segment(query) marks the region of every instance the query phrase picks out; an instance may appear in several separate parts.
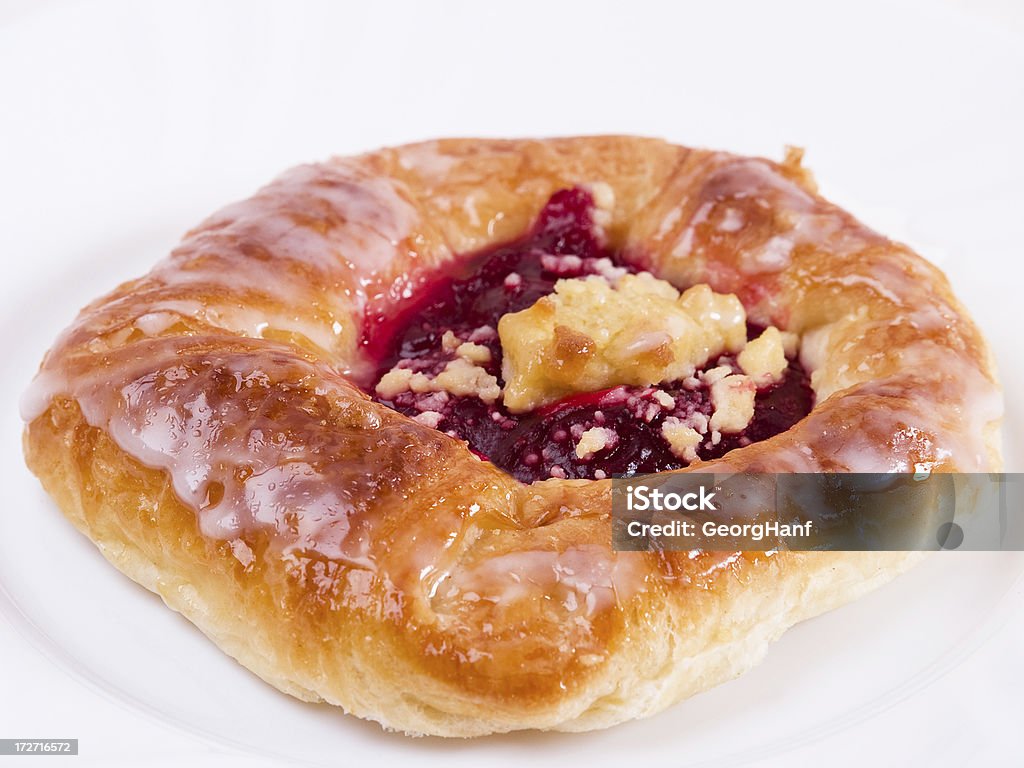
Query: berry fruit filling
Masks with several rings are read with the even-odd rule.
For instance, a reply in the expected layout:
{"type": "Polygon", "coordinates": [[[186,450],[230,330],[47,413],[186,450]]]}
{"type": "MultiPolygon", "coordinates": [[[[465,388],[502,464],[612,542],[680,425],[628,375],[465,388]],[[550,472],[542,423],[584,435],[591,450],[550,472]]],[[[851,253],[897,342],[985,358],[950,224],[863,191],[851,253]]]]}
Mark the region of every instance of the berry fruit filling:
{"type": "Polygon", "coordinates": [[[810,412],[814,399],[807,374],[795,357],[795,338],[776,329],[750,325],[737,299],[700,286],[683,293],[639,270],[604,245],[602,225],[611,192],[596,184],[592,192],[578,187],[557,192],[544,207],[533,229],[522,239],[459,261],[460,270],[433,279],[396,313],[367,317],[362,342],[377,367],[371,394],[377,401],[464,442],[478,455],[527,483],[553,477],[597,479],[676,469],[770,437],[787,429],[810,412]]]}

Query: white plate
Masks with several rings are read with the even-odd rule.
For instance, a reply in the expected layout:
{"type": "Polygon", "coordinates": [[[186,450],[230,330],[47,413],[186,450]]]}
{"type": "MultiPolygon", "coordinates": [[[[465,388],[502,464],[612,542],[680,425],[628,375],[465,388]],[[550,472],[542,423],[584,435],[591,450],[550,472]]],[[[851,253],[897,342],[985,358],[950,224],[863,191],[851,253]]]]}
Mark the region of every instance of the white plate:
{"type": "MultiPolygon", "coordinates": [[[[821,17],[820,3],[789,7],[807,26],[787,26],[806,46],[771,45],[760,35],[779,6],[749,5],[729,41],[739,52],[724,58],[713,35],[690,34],[674,49],[683,29],[718,29],[733,22],[728,12],[694,7],[674,18],[651,11],[620,20],[614,6],[597,7],[585,18],[566,12],[551,24],[577,28],[625,63],[588,53],[595,74],[568,94],[543,87],[551,70],[580,60],[552,35],[531,31],[530,14],[556,13],[549,3],[496,16],[466,7],[432,35],[419,34],[433,16],[411,5],[399,13],[321,5],[153,6],[107,2],[45,6],[0,31],[0,72],[21,74],[0,83],[1,102],[20,106],[0,119],[0,209],[10,214],[0,231],[0,253],[9,271],[2,289],[6,371],[0,384],[0,454],[6,511],[0,518],[0,608],[26,638],[72,674],[129,706],[219,744],[323,764],[358,761],[454,765],[505,762],[606,764],[623,757],[720,766],[779,755],[814,742],[835,745],[842,734],[931,684],[975,650],[1012,610],[1005,597],[1024,572],[1023,554],[940,554],[874,595],[790,631],[756,670],[652,719],[585,736],[525,734],[456,744],[383,734],[376,726],[287,698],[236,665],[161,602],[117,573],[61,517],[21,462],[16,400],[46,348],[83,303],[160,259],[183,232],[219,204],[242,196],[290,163],[387,143],[447,134],[541,134],[627,130],[775,155],[783,141],[807,144],[825,191],[887,233],[910,241],[942,265],[993,341],[1007,391],[1024,392],[1019,338],[1006,319],[1024,279],[1012,230],[1024,205],[1015,184],[1024,172],[1016,147],[1024,128],[1019,85],[1005,74],[1024,71],[1024,54],[996,23],[947,7],[876,8],[859,17],[821,17]],[[480,34],[501,25],[504,45],[532,40],[511,59],[480,34]],[[896,42],[917,39],[921,72],[896,42]],[[775,88],[799,75],[799,95],[789,100],[775,88]],[[608,115],[606,93],[615,93],[622,114],[608,115]],[[698,72],[714,63],[701,79],[680,79],[679,70],[698,72]],[[853,42],[871,38],[872,57],[853,42]],[[872,97],[842,93],[857,86],[872,97]]],[[[1006,428],[1008,469],[1024,470],[1024,419],[1011,409],[1006,428]]]]}

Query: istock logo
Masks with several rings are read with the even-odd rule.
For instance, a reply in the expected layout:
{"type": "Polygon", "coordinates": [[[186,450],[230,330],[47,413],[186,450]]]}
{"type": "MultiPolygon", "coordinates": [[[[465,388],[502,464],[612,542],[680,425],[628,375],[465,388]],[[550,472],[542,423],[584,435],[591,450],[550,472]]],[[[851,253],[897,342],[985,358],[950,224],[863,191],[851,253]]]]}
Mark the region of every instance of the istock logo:
{"type": "Polygon", "coordinates": [[[613,478],[611,506],[613,548],[624,551],[666,551],[763,552],[779,550],[806,551],[992,551],[1005,550],[1024,551],[1024,474],[906,473],[665,473],[629,478],[613,478]]]}
{"type": "Polygon", "coordinates": [[[683,493],[664,492],[656,488],[652,490],[646,484],[629,487],[627,495],[627,511],[677,511],[681,509],[688,511],[717,511],[717,507],[713,503],[715,492],[710,492],[702,485],[695,491],[683,493]]]}

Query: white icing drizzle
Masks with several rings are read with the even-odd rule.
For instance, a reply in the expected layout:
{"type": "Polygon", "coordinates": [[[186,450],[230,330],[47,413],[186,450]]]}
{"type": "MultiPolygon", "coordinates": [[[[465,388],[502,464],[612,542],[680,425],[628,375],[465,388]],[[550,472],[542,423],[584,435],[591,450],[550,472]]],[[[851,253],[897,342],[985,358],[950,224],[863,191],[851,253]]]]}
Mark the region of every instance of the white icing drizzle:
{"type": "MultiPolygon", "coordinates": [[[[26,422],[42,416],[56,394],[76,399],[89,425],[105,430],[128,455],[167,473],[176,494],[196,512],[201,531],[212,538],[229,541],[240,563],[251,562],[252,550],[237,539],[252,532],[270,532],[287,553],[307,552],[358,568],[373,568],[373,529],[386,495],[407,486],[394,478],[415,484],[420,466],[429,466],[440,435],[407,419],[383,417],[325,364],[303,363],[292,349],[259,339],[273,329],[298,333],[328,353],[323,359],[353,360],[359,329],[352,325],[370,301],[389,291],[410,292],[389,273],[416,225],[416,212],[397,184],[344,161],[292,170],[251,199],[215,214],[128,295],[89,311],[62,337],[20,405],[26,422]],[[257,339],[236,341],[225,339],[159,337],[174,328],[177,317],[257,339]],[[321,423],[299,406],[305,397],[337,400],[349,420],[343,428],[321,423]],[[291,409],[283,420],[266,415],[270,401],[291,409]],[[136,329],[142,340],[106,336],[136,329]],[[400,470],[373,464],[402,457],[400,470]]],[[[920,337],[901,348],[897,367],[884,354],[864,359],[850,371],[839,362],[858,340],[848,335],[852,313],[805,329],[800,355],[814,375],[820,408],[772,447],[773,470],[794,472],[846,467],[863,471],[907,471],[909,455],[878,440],[918,441],[935,461],[949,459],[963,472],[991,468],[980,429],[1002,413],[995,387],[962,352],[920,337]],[[923,387],[943,407],[921,408],[914,389],[923,387]],[[886,407],[853,408],[856,396],[880,398],[886,407]],[[830,395],[851,403],[851,409],[831,408],[830,395]]],[[[769,196],[777,224],[754,251],[739,253],[737,281],[790,269],[799,246],[810,245],[843,257],[886,241],[859,228],[757,160],[733,162],[740,172],[716,180],[716,200],[701,202],[674,246],[676,261],[698,261],[704,246],[699,225],[715,222],[716,237],[741,237],[751,222],[734,200],[717,212],[718,199],[741,193],[769,196]]],[[[485,561],[478,568],[438,569],[431,595],[473,594],[500,602],[530,598],[556,584],[566,609],[584,619],[614,603],[617,591],[636,589],[636,558],[612,558],[603,545],[596,553],[579,547],[560,553],[531,550],[485,561]]],[[[869,291],[900,310],[882,318],[859,317],[861,333],[872,334],[903,323],[919,330],[943,329],[954,312],[933,301],[920,301],[920,275],[874,261],[870,273],[835,278],[840,288],[869,291]]],[[[450,158],[425,145],[399,155],[402,167],[442,174],[450,158]]],[[[423,544],[408,564],[419,569],[432,562],[433,549],[423,544]]],[[[671,237],[680,206],[662,221],[661,235],[671,237]]],[[[449,511],[444,525],[456,526],[463,511],[449,511]]]]}
{"type": "Polygon", "coordinates": [[[426,177],[443,178],[460,159],[455,156],[441,152],[439,141],[429,141],[399,148],[397,151],[398,161],[402,168],[418,173],[426,177]]]}
{"type": "Polygon", "coordinates": [[[968,348],[977,339],[971,326],[929,286],[942,277],[927,264],[814,196],[761,160],[712,155],[692,166],[701,178],[700,191],[684,202],[691,212],[681,227],[678,208],[667,214],[654,234],[658,248],[670,258],[655,261],[663,276],[687,283],[708,281],[716,291],[732,291],[757,303],[746,305],[752,318],[766,325],[775,323],[801,334],[800,361],[811,374],[818,405],[808,421],[813,425],[846,398],[873,392],[877,397],[866,413],[846,410],[832,423],[797,428],[804,445],[787,447],[786,440],[776,440],[771,463],[782,471],[903,471],[911,469],[910,453],[931,453],[927,461],[963,471],[992,470],[992,458],[985,443],[986,431],[1002,417],[998,386],[983,373],[976,358],[985,350],[968,348]],[[799,283],[795,289],[775,276],[784,273],[799,283]],[[816,291],[812,298],[803,293],[803,281],[816,291]]]}
{"type": "MultiPolygon", "coordinates": [[[[65,380],[89,424],[107,432],[120,448],[147,466],[165,470],[178,497],[196,511],[201,533],[216,540],[232,540],[263,529],[275,534],[286,551],[308,551],[357,567],[371,567],[367,539],[372,519],[365,516],[367,505],[381,490],[365,468],[338,459],[328,447],[333,441],[358,439],[355,425],[344,439],[323,424],[322,446],[310,441],[309,409],[331,397],[352,396],[315,373],[315,369],[270,349],[218,354],[179,348],[171,338],[152,343],[148,358],[111,359],[121,379],[111,379],[105,367],[65,380]]],[[[367,408],[362,429],[382,427],[367,408]]]]}

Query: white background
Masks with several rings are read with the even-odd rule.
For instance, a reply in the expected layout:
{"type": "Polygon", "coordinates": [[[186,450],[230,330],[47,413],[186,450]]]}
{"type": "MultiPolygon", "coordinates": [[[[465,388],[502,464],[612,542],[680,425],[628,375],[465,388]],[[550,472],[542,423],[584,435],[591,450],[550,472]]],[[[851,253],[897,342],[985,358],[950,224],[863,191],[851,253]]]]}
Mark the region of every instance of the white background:
{"type": "MultiPolygon", "coordinates": [[[[546,2],[424,4],[0,2],[0,284],[9,367],[5,372],[3,480],[7,505],[0,512],[0,540],[49,553],[48,542],[16,541],[22,515],[51,515],[16,455],[17,417],[13,401],[56,332],[70,321],[78,307],[119,280],[143,272],[188,228],[221,204],[242,197],[291,164],[446,134],[501,136],[625,132],[778,157],[784,144],[802,145],[825,194],[939,263],[992,340],[1012,399],[1024,384],[1018,335],[1023,272],[1019,239],[1024,171],[1024,12],[1013,2],[568,3],[546,2]]],[[[881,699],[871,712],[773,747],[766,763],[1001,765],[1024,761],[1019,735],[1024,685],[1024,595],[1019,580],[998,608],[964,615],[974,633],[910,688],[881,699]]],[[[77,765],[138,765],[143,751],[158,765],[256,765],[273,762],[167,723],[158,711],[95,684],[41,646],[38,635],[0,617],[0,737],[79,737],[83,749],[77,765]]],[[[1007,427],[1008,469],[1022,471],[1020,413],[1011,401],[1007,427]]],[[[75,565],[38,556],[33,567],[64,579],[75,580],[75,565]]],[[[572,761],[581,741],[552,741],[550,757],[572,761]]],[[[661,734],[683,763],[687,758],[685,736],[673,728],[661,734]]],[[[538,760],[504,745],[490,756],[497,762],[538,760]]],[[[782,664],[813,627],[768,658],[782,664]]],[[[873,622],[871,604],[838,620],[873,622]]],[[[747,737],[735,732],[721,751],[732,756],[747,737]]],[[[821,701],[840,695],[822,680],[821,701]]],[[[871,650],[881,665],[886,645],[876,641],[871,650]]],[[[402,763],[416,763],[417,752],[403,747],[402,763]]]]}

